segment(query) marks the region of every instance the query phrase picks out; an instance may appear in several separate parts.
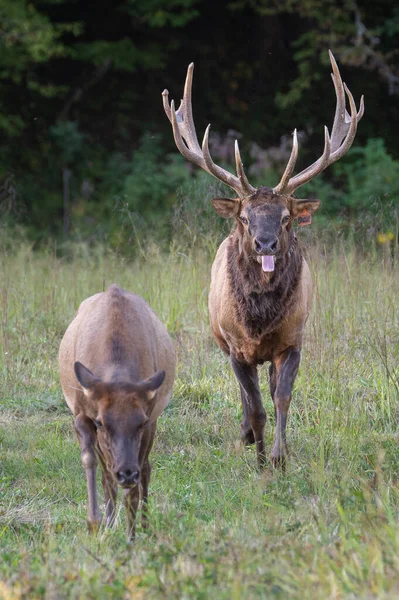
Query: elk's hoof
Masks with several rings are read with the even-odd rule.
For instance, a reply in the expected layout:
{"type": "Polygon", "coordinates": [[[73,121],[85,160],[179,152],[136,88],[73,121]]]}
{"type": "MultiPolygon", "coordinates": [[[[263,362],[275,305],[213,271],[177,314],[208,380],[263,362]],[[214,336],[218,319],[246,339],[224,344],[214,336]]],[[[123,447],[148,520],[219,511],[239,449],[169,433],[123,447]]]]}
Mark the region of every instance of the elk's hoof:
{"type": "Polygon", "coordinates": [[[240,430],[240,438],[242,442],[245,446],[247,446],[255,444],[255,440],[253,432],[251,427],[249,426],[245,426],[241,425],[240,430]]]}
{"type": "Polygon", "coordinates": [[[147,515],[142,515],[141,521],[141,525],[143,530],[148,530],[150,525],[149,524],[149,520],[147,515]]]}
{"type": "Polygon", "coordinates": [[[88,532],[91,534],[97,533],[101,525],[102,520],[101,519],[91,520],[87,520],[87,522],[88,532]]]}
{"type": "Polygon", "coordinates": [[[278,469],[284,472],[286,471],[287,458],[288,454],[287,451],[273,452],[275,451],[273,451],[270,457],[273,468],[278,469]]]}
{"type": "Polygon", "coordinates": [[[127,533],[127,542],[130,544],[134,544],[135,542],[136,537],[136,533],[135,528],[133,530],[129,530],[127,533]]]}
{"type": "Polygon", "coordinates": [[[266,455],[263,451],[262,453],[259,453],[257,457],[258,468],[261,470],[262,470],[267,466],[268,462],[266,455]]]}

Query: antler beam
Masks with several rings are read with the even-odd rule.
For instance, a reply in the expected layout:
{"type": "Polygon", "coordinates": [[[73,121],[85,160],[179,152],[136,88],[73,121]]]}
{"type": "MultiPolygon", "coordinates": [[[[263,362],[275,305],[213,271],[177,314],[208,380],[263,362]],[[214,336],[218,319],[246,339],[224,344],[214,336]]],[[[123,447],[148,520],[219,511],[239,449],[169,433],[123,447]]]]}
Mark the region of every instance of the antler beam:
{"type": "Polygon", "coordinates": [[[298,154],[298,143],[296,130],[294,131],[292,152],[286,168],[280,182],[274,189],[275,194],[291,195],[298,188],[308,182],[347,153],[353,142],[357,129],[357,125],[364,113],[364,96],[361,97],[360,106],[358,113],[352,94],[343,82],[333,54],[329,52],[333,73],[331,74],[336,94],[336,108],[331,137],[327,127],[325,127],[325,137],[324,150],[321,157],[311,165],[296,175],[292,177],[298,154]],[[350,116],[346,110],[345,100],[345,92],[349,100],[350,116]]]}
{"type": "Polygon", "coordinates": [[[192,87],[194,63],[191,63],[188,68],[184,89],[183,98],[177,111],[173,100],[169,103],[169,92],[165,89],[162,94],[163,98],[163,104],[165,112],[172,125],[175,142],[178,149],[183,156],[187,159],[203,169],[236,191],[239,197],[242,198],[253,193],[256,189],[250,185],[244,171],[237,140],[235,142],[235,157],[237,176],[230,173],[213,162],[209,149],[209,138],[210,124],[206,129],[201,148],[199,144],[195,128],[192,109],[192,87]]]}

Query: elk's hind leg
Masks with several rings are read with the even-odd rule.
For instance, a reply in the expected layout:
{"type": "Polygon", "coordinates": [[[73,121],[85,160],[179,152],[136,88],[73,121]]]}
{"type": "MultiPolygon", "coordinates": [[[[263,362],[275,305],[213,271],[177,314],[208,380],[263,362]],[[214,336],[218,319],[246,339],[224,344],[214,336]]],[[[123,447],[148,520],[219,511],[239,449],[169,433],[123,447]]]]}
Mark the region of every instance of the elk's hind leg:
{"type": "MultiPolygon", "coordinates": [[[[274,404],[274,398],[276,387],[276,370],[273,365],[273,363],[271,363],[269,367],[269,377],[270,393],[274,404]]],[[[275,420],[276,422],[277,416],[276,407],[274,406],[275,420]]]]}
{"type": "Polygon", "coordinates": [[[286,425],[289,407],[291,401],[293,384],[298,371],[300,360],[300,350],[291,347],[286,350],[280,355],[274,359],[273,365],[276,375],[276,385],[273,398],[276,416],[276,432],[275,439],[271,455],[271,459],[274,466],[285,468],[288,451],[286,440],[286,425]]]}
{"type": "Polygon", "coordinates": [[[256,366],[253,366],[246,363],[241,363],[233,357],[231,359],[232,367],[240,385],[243,389],[242,399],[246,401],[245,404],[247,412],[244,411],[243,423],[247,417],[252,430],[257,452],[257,458],[259,467],[263,467],[266,462],[266,458],[264,440],[264,431],[266,419],[266,413],[263,407],[259,386],[258,375],[256,366]]]}

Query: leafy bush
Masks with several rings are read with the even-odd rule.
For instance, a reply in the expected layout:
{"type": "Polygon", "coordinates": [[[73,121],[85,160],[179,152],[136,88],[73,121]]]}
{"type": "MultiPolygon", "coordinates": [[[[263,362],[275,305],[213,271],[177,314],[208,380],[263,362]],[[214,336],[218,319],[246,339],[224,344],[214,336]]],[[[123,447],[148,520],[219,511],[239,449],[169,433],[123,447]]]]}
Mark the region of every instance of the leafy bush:
{"type": "Polygon", "coordinates": [[[350,160],[337,163],[336,170],[337,175],[345,178],[348,194],[344,198],[349,214],[358,214],[366,210],[373,210],[376,202],[383,204],[394,203],[399,200],[399,161],[395,160],[387,153],[383,139],[369,139],[366,146],[354,148],[349,156],[350,160]]]}
{"type": "Polygon", "coordinates": [[[186,162],[181,156],[175,153],[165,156],[162,143],[162,136],[154,134],[146,133],[142,138],[139,148],[133,153],[130,173],[126,178],[123,193],[130,210],[140,213],[144,219],[151,219],[165,213],[174,203],[176,190],[190,180],[190,172],[186,162]]]}

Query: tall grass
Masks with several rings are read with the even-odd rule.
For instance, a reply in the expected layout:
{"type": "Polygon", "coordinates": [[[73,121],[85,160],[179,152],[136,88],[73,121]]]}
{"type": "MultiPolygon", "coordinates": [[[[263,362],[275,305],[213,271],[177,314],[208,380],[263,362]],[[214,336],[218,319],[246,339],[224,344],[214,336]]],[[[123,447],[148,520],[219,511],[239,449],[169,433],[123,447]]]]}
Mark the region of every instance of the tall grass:
{"type": "MultiPolygon", "coordinates": [[[[35,254],[28,245],[1,254],[0,416],[0,598],[396,598],[399,592],[398,464],[399,380],[399,267],[377,251],[359,254],[354,247],[338,244],[327,248],[314,240],[308,252],[314,283],[314,306],[307,328],[302,362],[296,382],[288,429],[290,460],[286,476],[268,470],[259,474],[253,449],[244,450],[238,442],[240,413],[238,388],[226,359],[213,343],[208,326],[207,295],[214,244],[205,236],[200,248],[174,246],[169,254],[162,253],[154,244],[146,245],[134,262],[99,248],[90,251],[83,245],[75,249],[74,257],[59,259],[51,251],[35,254]],[[59,385],[56,359],[59,343],[81,300],[115,282],[145,297],[165,323],[174,338],[178,354],[178,370],[173,399],[161,419],[152,458],[151,533],[140,532],[133,547],[125,543],[123,514],[114,530],[103,530],[92,538],[86,532],[86,489],[71,417],[63,401],[59,385]]],[[[271,449],[273,434],[272,404],[268,394],[267,369],[262,368],[261,385],[268,415],[267,442],[271,449]]]]}

